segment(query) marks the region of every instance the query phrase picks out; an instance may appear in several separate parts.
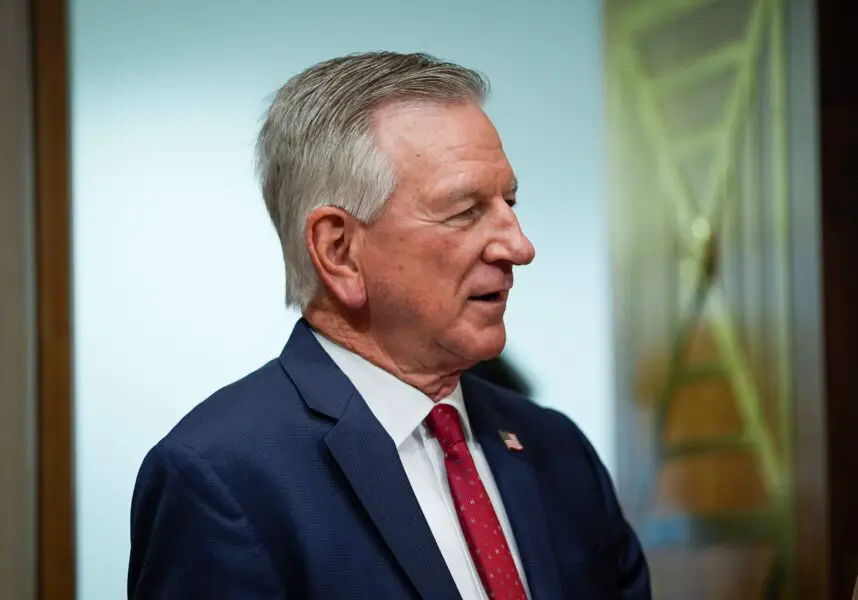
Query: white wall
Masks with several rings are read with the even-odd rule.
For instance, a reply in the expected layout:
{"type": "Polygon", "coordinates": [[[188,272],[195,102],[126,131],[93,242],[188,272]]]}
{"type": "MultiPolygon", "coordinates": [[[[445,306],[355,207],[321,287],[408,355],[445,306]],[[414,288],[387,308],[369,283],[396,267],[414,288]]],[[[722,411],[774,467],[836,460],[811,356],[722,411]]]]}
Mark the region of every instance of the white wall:
{"type": "Polygon", "coordinates": [[[128,506],[135,475],[143,455],[191,407],[219,387],[248,372],[279,352],[297,316],[282,309],[282,266],[276,237],[267,219],[252,173],[252,145],[267,97],[297,70],[334,55],[370,49],[423,50],[485,71],[492,79],[494,94],[488,106],[522,184],[519,216],[538,251],[534,265],[520,271],[508,314],[509,353],[538,385],[538,401],[564,410],[583,427],[611,468],[614,462],[608,241],[604,197],[601,62],[601,9],[598,0],[535,0],[529,3],[500,0],[438,0],[420,3],[389,0],[286,2],[77,0],[72,2],[73,193],[79,582],[80,600],[123,598],[128,547],[128,506]]]}

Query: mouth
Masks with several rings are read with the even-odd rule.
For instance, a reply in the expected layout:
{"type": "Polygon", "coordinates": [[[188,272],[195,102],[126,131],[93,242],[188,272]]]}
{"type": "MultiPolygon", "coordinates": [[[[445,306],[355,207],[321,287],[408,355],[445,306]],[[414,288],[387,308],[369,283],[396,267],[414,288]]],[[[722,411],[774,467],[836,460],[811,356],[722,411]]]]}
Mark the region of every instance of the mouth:
{"type": "Polygon", "coordinates": [[[477,302],[488,303],[496,303],[504,301],[506,298],[507,293],[502,291],[499,291],[470,297],[469,300],[477,302]]]}

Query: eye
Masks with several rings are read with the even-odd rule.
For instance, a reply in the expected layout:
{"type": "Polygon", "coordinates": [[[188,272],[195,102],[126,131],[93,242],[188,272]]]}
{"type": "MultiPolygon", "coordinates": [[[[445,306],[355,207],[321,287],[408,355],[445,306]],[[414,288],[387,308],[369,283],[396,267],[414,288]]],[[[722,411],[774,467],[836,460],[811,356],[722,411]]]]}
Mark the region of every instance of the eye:
{"type": "Polygon", "coordinates": [[[464,220],[473,218],[479,215],[481,209],[476,203],[467,209],[455,215],[452,219],[460,220],[464,220]]]}
{"type": "Polygon", "coordinates": [[[505,201],[510,208],[514,208],[516,206],[517,202],[516,198],[506,198],[505,201]]]}

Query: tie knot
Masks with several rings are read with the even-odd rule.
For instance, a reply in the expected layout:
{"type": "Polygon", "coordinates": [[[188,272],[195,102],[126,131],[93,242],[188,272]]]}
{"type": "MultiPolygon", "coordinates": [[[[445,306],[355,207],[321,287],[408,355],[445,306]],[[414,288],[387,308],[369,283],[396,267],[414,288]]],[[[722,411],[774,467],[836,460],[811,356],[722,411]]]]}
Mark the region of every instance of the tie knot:
{"type": "Polygon", "coordinates": [[[465,441],[464,434],[460,419],[457,410],[452,406],[444,404],[437,404],[431,411],[425,421],[426,425],[438,441],[442,448],[447,449],[459,442],[465,441]]]}

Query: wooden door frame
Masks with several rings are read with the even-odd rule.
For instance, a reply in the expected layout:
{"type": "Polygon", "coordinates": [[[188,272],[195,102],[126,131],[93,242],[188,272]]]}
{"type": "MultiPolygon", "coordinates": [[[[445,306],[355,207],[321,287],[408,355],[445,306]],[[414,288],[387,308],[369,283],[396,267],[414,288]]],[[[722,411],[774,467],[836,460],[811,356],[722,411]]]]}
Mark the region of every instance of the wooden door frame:
{"type": "Polygon", "coordinates": [[[75,594],[72,388],[71,384],[69,162],[66,2],[59,0],[0,0],[0,39],[4,40],[0,63],[0,243],[0,359],[0,489],[4,490],[0,501],[0,598],[72,600],[75,594]]]}
{"type": "Polygon", "coordinates": [[[72,248],[71,235],[69,58],[67,4],[64,0],[31,0],[35,173],[35,224],[38,342],[37,346],[38,534],[38,598],[46,600],[74,600],[76,585],[74,461],[71,299],[72,248]]]}
{"type": "Polygon", "coordinates": [[[855,374],[856,348],[858,341],[858,281],[855,276],[855,258],[858,253],[858,204],[855,196],[858,168],[858,85],[854,77],[854,57],[858,49],[853,23],[858,14],[858,6],[848,0],[818,0],[820,37],[819,50],[819,84],[821,131],[823,259],[821,263],[824,304],[826,388],[828,474],[831,493],[830,503],[831,533],[830,567],[832,580],[832,598],[848,598],[858,576],[858,516],[855,509],[858,498],[858,453],[855,449],[855,424],[858,420],[858,378],[855,374]]]}

